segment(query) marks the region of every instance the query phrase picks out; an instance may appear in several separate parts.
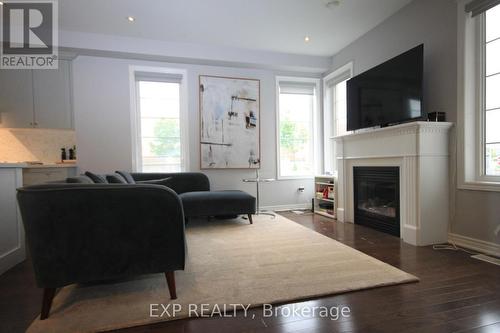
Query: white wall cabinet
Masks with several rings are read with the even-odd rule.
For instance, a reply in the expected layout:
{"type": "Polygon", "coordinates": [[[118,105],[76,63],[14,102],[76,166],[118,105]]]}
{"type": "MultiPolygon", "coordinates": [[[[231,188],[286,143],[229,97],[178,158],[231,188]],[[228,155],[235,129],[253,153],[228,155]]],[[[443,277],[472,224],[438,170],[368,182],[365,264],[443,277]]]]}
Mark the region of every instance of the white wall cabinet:
{"type": "Polygon", "coordinates": [[[59,60],[59,69],[33,70],[0,70],[0,127],[21,128],[45,128],[70,129],[74,128],[73,123],[72,101],[71,96],[71,71],[70,60],[59,60]]]}
{"type": "Polygon", "coordinates": [[[0,167],[0,257],[0,274],[19,263],[25,260],[25,250],[24,231],[20,214],[18,208],[16,197],[16,189],[22,186],[22,168],[6,168],[0,167]]]}
{"type": "Polygon", "coordinates": [[[34,118],[33,97],[32,72],[31,70],[24,70],[2,69],[0,72],[0,127],[6,128],[11,127],[33,127],[34,118]]]}
{"type": "Polygon", "coordinates": [[[34,119],[37,128],[50,128],[65,129],[72,128],[73,119],[71,110],[70,65],[69,61],[60,60],[59,65],[57,70],[33,70],[33,77],[34,111],[34,119]]]}

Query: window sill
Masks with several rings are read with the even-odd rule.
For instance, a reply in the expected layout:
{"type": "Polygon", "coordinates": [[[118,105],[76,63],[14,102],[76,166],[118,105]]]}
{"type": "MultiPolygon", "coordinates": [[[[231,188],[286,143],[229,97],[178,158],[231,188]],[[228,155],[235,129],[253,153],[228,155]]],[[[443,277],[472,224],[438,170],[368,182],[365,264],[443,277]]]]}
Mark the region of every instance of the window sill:
{"type": "Polygon", "coordinates": [[[489,191],[500,192],[500,182],[482,181],[472,181],[474,182],[468,181],[470,182],[465,182],[458,185],[457,188],[460,190],[466,190],[485,191],[489,191]]]}

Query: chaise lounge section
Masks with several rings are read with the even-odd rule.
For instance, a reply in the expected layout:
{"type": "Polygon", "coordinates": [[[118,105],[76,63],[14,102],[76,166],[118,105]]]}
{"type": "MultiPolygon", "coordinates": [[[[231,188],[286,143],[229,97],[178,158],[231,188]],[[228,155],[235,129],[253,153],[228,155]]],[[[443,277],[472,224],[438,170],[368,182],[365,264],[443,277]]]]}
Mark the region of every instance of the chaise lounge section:
{"type": "Polygon", "coordinates": [[[198,217],[224,216],[241,215],[247,215],[251,224],[253,223],[252,214],[256,214],[256,198],[245,192],[236,190],[210,191],[210,183],[208,177],[202,173],[186,173],[131,173],[130,175],[136,183],[143,183],[163,185],[173,189],[179,196],[183,205],[185,218],[198,217]]]}

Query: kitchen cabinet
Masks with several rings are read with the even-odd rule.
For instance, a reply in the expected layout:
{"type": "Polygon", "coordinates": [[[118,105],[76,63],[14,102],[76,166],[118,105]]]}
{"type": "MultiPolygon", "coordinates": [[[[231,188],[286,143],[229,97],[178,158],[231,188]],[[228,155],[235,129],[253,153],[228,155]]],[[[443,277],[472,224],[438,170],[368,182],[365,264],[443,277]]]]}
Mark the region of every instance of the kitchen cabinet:
{"type": "Polygon", "coordinates": [[[24,230],[20,213],[17,202],[16,194],[19,187],[37,184],[52,181],[62,180],[68,177],[75,176],[77,169],[76,165],[72,166],[51,165],[29,166],[23,163],[0,163],[0,275],[9,269],[26,259],[26,254],[24,230]]]}
{"type": "Polygon", "coordinates": [[[23,186],[26,186],[40,184],[48,182],[64,180],[69,177],[72,177],[76,175],[76,166],[66,167],[28,167],[23,170],[23,186]]]}
{"type": "Polygon", "coordinates": [[[27,70],[0,70],[0,127],[21,128],[44,128],[67,129],[74,128],[73,121],[71,90],[71,64],[69,60],[59,60],[59,69],[27,70]]]}
{"type": "Polygon", "coordinates": [[[4,272],[24,260],[26,256],[24,235],[24,231],[21,218],[16,199],[16,189],[22,186],[22,167],[4,167],[0,165],[0,256],[0,275],[4,272]]]}
{"type": "Polygon", "coordinates": [[[32,71],[30,70],[0,69],[0,127],[6,128],[11,127],[33,127],[34,118],[33,97],[32,71]]]}
{"type": "Polygon", "coordinates": [[[33,77],[34,111],[34,119],[37,127],[42,128],[48,128],[67,129],[73,127],[72,123],[71,100],[70,63],[60,59],[58,69],[52,70],[33,70],[33,77]]]}

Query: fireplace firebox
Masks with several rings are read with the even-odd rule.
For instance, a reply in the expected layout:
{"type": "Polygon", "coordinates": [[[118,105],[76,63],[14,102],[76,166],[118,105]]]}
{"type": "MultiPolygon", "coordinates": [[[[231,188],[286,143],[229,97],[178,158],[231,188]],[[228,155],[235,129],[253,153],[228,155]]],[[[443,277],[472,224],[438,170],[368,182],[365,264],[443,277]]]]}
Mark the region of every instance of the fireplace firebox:
{"type": "Polygon", "coordinates": [[[400,209],[399,186],[399,167],[353,167],[354,189],[354,223],[370,227],[399,237],[400,235],[400,209]]]}

